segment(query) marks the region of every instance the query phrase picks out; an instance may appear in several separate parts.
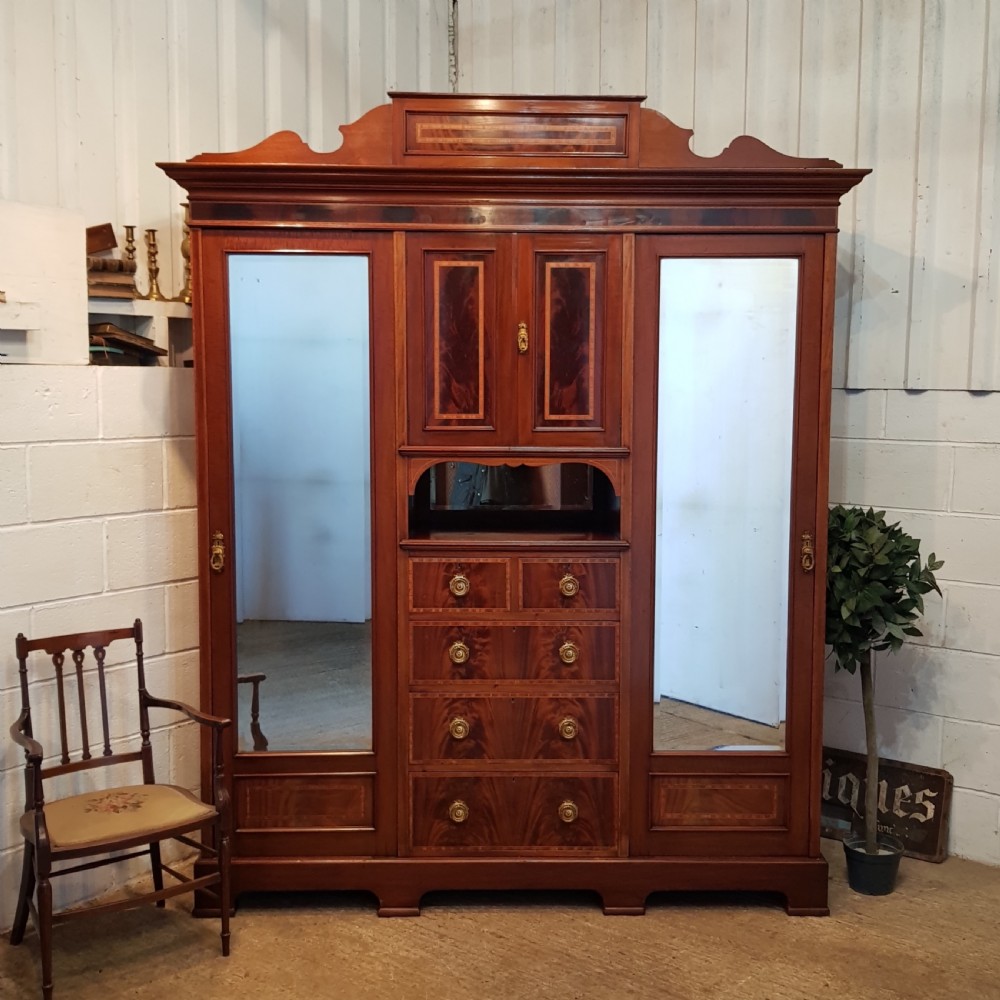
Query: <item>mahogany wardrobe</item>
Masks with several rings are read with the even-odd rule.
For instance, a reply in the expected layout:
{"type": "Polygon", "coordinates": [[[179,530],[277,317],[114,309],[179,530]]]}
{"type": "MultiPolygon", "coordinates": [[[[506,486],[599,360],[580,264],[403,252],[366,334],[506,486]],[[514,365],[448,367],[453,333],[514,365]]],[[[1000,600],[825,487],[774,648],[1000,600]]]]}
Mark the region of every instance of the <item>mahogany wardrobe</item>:
{"type": "Polygon", "coordinates": [[[225,760],[234,810],[233,891],[324,888],[372,891],[383,915],[417,914],[424,892],[454,888],[592,889],[609,913],[640,913],[653,890],[773,890],[795,915],[827,912],[827,872],[819,837],[826,502],[838,202],[865,174],[828,160],[788,157],[745,135],[713,158],[691,153],[690,134],[633,98],[549,98],[397,93],[346,128],[335,152],[315,152],[288,131],[247,150],[160,165],[188,192],[194,303],[203,707],[235,721],[225,760]]]}

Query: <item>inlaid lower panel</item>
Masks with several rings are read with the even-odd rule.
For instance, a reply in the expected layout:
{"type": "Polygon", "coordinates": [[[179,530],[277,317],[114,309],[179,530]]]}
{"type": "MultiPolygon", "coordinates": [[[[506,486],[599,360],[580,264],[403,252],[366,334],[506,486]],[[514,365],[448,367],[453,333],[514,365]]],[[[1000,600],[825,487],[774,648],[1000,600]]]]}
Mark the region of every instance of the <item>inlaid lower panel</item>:
{"type": "Polygon", "coordinates": [[[651,821],[653,828],[686,827],[783,827],[787,825],[786,801],[787,779],[782,776],[736,775],[664,775],[651,777],[651,821]]]}
{"type": "Polygon", "coordinates": [[[526,624],[503,626],[455,622],[446,624],[412,624],[410,632],[410,677],[412,682],[514,680],[532,680],[561,683],[577,681],[613,681],[617,678],[618,630],[617,625],[589,625],[576,623],[526,624]]]}
{"type": "Polygon", "coordinates": [[[617,755],[617,699],[612,695],[538,698],[520,696],[444,697],[432,695],[413,695],[411,699],[411,761],[429,763],[441,761],[533,761],[613,762],[617,755]]]}
{"type": "Polygon", "coordinates": [[[374,820],[374,775],[370,774],[333,775],[285,775],[241,777],[234,781],[235,826],[237,830],[270,829],[372,829],[374,820]]]}
{"type": "Polygon", "coordinates": [[[421,776],[411,777],[411,827],[412,849],[415,854],[468,853],[491,854],[585,853],[597,855],[614,853],[617,837],[617,776],[494,776],[451,777],[421,776]]]}

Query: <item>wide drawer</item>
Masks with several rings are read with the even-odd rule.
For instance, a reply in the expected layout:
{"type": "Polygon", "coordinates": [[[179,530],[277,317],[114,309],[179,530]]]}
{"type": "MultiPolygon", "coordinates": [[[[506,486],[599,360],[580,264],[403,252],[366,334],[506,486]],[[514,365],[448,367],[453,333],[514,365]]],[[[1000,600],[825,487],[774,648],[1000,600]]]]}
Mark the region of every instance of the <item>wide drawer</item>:
{"type": "Polygon", "coordinates": [[[441,611],[468,611],[507,610],[511,607],[509,559],[504,558],[477,557],[468,559],[441,559],[414,557],[409,560],[409,609],[416,612],[441,611]]]}
{"type": "Polygon", "coordinates": [[[615,761],[617,742],[617,700],[614,695],[540,698],[522,696],[444,697],[433,695],[412,695],[411,700],[411,736],[410,757],[412,762],[546,760],[584,763],[615,761]]]}
{"type": "Polygon", "coordinates": [[[414,853],[502,853],[506,851],[522,853],[586,852],[593,854],[613,854],[617,843],[617,776],[471,776],[454,777],[411,776],[411,839],[414,853]]]}
{"type": "Polygon", "coordinates": [[[412,624],[410,631],[410,677],[412,682],[452,681],[531,680],[562,682],[587,680],[612,681],[617,678],[618,630],[616,625],[558,624],[481,625],[457,622],[444,624],[412,624]]]}
{"type": "Polygon", "coordinates": [[[523,609],[556,609],[568,612],[598,611],[617,612],[619,604],[619,561],[615,559],[568,560],[556,558],[522,558],[520,562],[520,604],[523,609]]]}

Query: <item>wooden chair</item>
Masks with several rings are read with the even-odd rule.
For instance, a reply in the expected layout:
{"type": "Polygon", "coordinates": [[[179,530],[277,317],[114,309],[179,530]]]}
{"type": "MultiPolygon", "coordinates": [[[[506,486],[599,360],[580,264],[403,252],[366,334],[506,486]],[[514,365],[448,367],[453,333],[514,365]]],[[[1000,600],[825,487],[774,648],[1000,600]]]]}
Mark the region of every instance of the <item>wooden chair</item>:
{"type": "Polygon", "coordinates": [[[142,624],[138,618],[132,627],[34,639],[18,634],[16,641],[23,709],[10,731],[13,740],[24,749],[26,802],[20,826],[25,841],[21,885],[10,942],[15,945],[22,941],[30,911],[35,920],[40,937],[43,997],[52,997],[52,924],[78,916],[85,917],[155,901],[160,908],[168,897],[201,889],[218,899],[223,956],[230,954],[229,798],[222,779],[221,738],[230,720],[210,716],[180,702],[155,698],[147,692],[143,665],[142,624]],[[206,803],[183,788],[155,782],[148,710],[156,708],[176,711],[212,730],[212,798],[206,803]],[[154,890],[143,895],[53,914],[51,878],[146,855],[150,857],[154,890]],[[133,639],[136,659],[138,719],[142,742],[137,750],[113,748],[109,724],[108,673],[105,669],[106,649],[112,641],[133,639]],[[35,737],[28,689],[49,678],[34,677],[29,685],[29,653],[41,650],[51,656],[61,749],[59,762],[45,763],[45,750],[35,737]],[[46,800],[47,779],[130,762],[141,765],[142,783],[46,800]],[[160,841],[178,840],[215,862],[207,875],[191,878],[161,862],[160,841]],[[91,752],[86,699],[96,693],[100,699],[101,747],[96,756],[91,752]],[[78,702],[81,752],[78,760],[71,760],[68,715],[74,699],[78,702]],[[61,863],[121,851],[130,853],[67,866],[61,863]],[[187,835],[199,830],[212,835],[202,843],[187,835]],[[85,670],[86,649],[92,649],[94,663],[85,670]],[[178,881],[164,888],[164,872],[178,881]],[[71,651],[72,666],[64,668],[66,651],[71,651]],[[144,850],[129,851],[144,844],[144,850]]]}

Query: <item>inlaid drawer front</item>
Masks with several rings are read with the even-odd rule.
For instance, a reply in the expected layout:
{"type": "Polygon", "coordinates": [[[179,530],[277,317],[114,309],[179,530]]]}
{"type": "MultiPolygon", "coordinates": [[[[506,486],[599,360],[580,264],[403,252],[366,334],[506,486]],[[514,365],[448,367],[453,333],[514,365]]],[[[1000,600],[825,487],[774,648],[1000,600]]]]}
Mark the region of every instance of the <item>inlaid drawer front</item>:
{"type": "Polygon", "coordinates": [[[467,610],[506,610],[510,608],[510,587],[509,560],[501,558],[477,558],[469,560],[448,560],[424,558],[412,558],[409,563],[410,579],[410,607],[412,611],[467,610]]]}
{"type": "Polygon", "coordinates": [[[602,696],[539,698],[516,696],[457,698],[414,694],[411,698],[411,761],[416,762],[471,760],[494,761],[541,760],[587,762],[616,760],[617,740],[616,698],[612,695],[602,696]]]}
{"type": "Polygon", "coordinates": [[[619,561],[614,559],[563,560],[559,559],[521,559],[520,564],[520,594],[521,606],[526,609],[556,609],[568,611],[618,611],[618,575],[619,561]]]}
{"type": "Polygon", "coordinates": [[[782,776],[762,775],[658,775],[651,778],[651,819],[654,828],[682,827],[783,827],[787,825],[786,808],[787,779],[782,776]]]}
{"type": "Polygon", "coordinates": [[[617,677],[618,630],[616,625],[562,624],[542,625],[480,626],[463,622],[451,624],[415,624],[411,626],[410,668],[413,681],[462,680],[542,680],[547,681],[603,680],[612,681],[617,677]]]}
{"type": "Polygon", "coordinates": [[[411,824],[412,844],[414,851],[465,851],[487,853],[509,850],[545,852],[584,851],[595,853],[611,853],[617,842],[617,776],[558,776],[547,778],[496,775],[451,777],[411,777],[411,824]]]}

